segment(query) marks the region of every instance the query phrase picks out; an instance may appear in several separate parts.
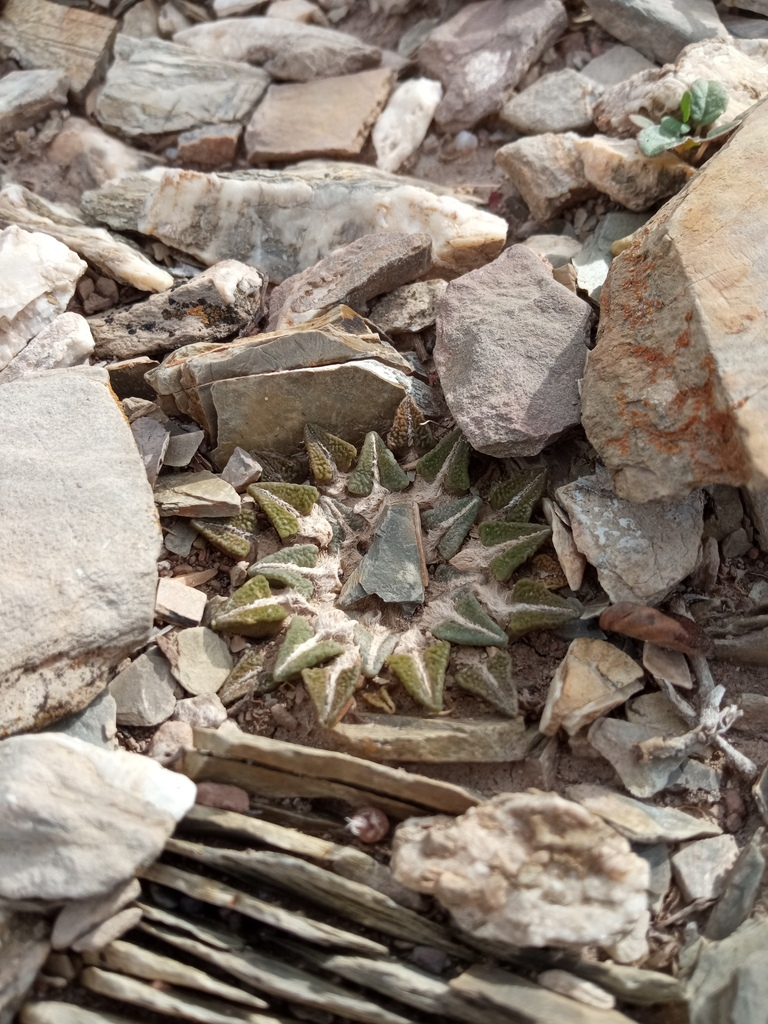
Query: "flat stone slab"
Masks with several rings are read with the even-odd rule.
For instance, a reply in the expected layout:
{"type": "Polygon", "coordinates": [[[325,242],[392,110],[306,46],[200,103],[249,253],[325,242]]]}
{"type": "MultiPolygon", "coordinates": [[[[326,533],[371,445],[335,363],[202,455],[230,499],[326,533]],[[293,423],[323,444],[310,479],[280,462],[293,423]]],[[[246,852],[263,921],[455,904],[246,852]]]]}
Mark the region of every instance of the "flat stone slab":
{"type": "Polygon", "coordinates": [[[149,637],[153,619],[160,534],[147,477],[123,412],[109,389],[106,370],[53,370],[0,386],[0,479],[0,505],[4,635],[0,653],[0,722],[7,733],[38,729],[89,704],[104,686],[109,670],[149,637]]]}
{"type": "Polygon", "coordinates": [[[646,804],[603,787],[589,784],[578,784],[567,788],[567,795],[603,818],[632,842],[651,844],[662,842],[672,844],[698,838],[720,835],[722,830],[711,821],[694,817],[675,808],[646,804]]]}
{"type": "Polygon", "coordinates": [[[4,76],[0,81],[0,132],[5,135],[35,124],[53,109],[66,104],[68,80],[65,75],[54,70],[42,70],[15,71],[4,76]]]}

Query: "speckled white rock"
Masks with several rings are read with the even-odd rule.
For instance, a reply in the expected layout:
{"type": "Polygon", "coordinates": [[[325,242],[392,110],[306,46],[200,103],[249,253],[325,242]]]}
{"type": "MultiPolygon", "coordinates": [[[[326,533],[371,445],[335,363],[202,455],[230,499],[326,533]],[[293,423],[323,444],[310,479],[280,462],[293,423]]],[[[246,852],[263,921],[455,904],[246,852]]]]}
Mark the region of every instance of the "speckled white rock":
{"type": "Polygon", "coordinates": [[[377,156],[377,166],[387,171],[396,172],[404,161],[415,152],[424,140],[435,112],[443,96],[443,88],[440,82],[424,77],[406,80],[394,90],[385,108],[378,119],[372,133],[372,140],[377,156]]]}
{"type": "Polygon", "coordinates": [[[0,845],[0,898],[11,900],[67,900],[89,898],[109,893],[157,857],[177,823],[195,802],[196,785],[183,775],[166,771],[147,757],[123,751],[105,751],[89,743],[58,734],[48,733],[13,737],[0,742],[0,773],[4,781],[0,795],[0,820],[3,824],[0,845]]]}
{"type": "Polygon", "coordinates": [[[227,711],[216,693],[203,693],[190,698],[183,699],[177,702],[172,717],[173,721],[185,722],[194,727],[212,728],[217,729],[227,718],[227,711]]]}
{"type": "Polygon", "coordinates": [[[94,349],[94,340],[87,320],[75,312],[64,312],[59,315],[28,343],[0,374],[0,383],[5,383],[39,370],[73,366],[85,362],[94,349]]]}
{"type": "Polygon", "coordinates": [[[658,201],[679,192],[697,170],[671,151],[652,158],[645,156],[635,139],[617,139],[601,135],[596,135],[576,140],[574,145],[582,160],[585,177],[594,188],[607,195],[615,202],[633,211],[644,211],[658,201]]]}
{"type": "Polygon", "coordinates": [[[556,946],[611,945],[630,933],[645,913],[649,871],[647,863],[632,853],[627,841],[585,808],[551,793],[500,794],[455,818],[440,816],[410,819],[398,827],[393,841],[392,870],[399,883],[433,896],[450,911],[458,926],[475,937],[520,946],[556,946]]]}
{"type": "Polygon", "coordinates": [[[0,278],[4,282],[0,302],[0,369],[5,368],[17,354],[59,314],[64,312],[79,279],[87,268],[87,264],[65,245],[46,234],[25,230],[13,223],[0,233],[0,278]]]}
{"type": "Polygon", "coordinates": [[[85,195],[83,204],[86,211],[116,229],[137,231],[155,238],[210,265],[231,257],[256,267],[272,281],[279,282],[315,264],[341,245],[372,232],[427,233],[432,238],[434,267],[459,274],[486,263],[500,252],[508,234],[505,220],[448,195],[432,192],[370,168],[340,163],[331,165],[307,163],[286,171],[239,171],[236,177],[179,170],[161,170],[126,179],[85,195]]]}
{"type": "Polygon", "coordinates": [[[33,70],[12,71],[0,78],[0,134],[5,136],[34,124],[39,121],[55,107],[64,105],[67,101],[68,79],[62,72],[51,69],[37,69],[33,70]]]}

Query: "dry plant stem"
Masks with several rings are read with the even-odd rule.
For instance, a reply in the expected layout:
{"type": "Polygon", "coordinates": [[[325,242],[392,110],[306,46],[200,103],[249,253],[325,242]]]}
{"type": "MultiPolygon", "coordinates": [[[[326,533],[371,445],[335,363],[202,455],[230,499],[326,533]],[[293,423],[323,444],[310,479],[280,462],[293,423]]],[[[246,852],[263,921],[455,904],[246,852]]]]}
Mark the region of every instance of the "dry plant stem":
{"type": "Polygon", "coordinates": [[[734,704],[721,709],[720,704],[725,694],[724,686],[716,686],[706,659],[702,654],[689,657],[698,685],[696,709],[680,696],[671,684],[662,679],[663,688],[668,698],[678,712],[692,727],[689,732],[679,736],[666,738],[657,737],[641,742],[637,746],[640,757],[643,761],[666,757],[682,757],[701,747],[712,744],[721,751],[735,770],[750,780],[754,780],[758,773],[757,767],[726,740],[724,734],[742,713],[734,704]]]}

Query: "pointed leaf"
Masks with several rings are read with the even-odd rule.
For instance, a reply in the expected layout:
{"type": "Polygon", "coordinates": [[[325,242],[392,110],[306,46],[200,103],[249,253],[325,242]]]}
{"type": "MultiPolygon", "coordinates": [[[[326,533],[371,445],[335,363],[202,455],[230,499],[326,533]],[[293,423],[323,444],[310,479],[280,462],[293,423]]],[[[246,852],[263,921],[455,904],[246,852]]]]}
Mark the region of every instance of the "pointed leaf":
{"type": "Polygon", "coordinates": [[[579,618],[579,611],[570,603],[552,592],[542,583],[524,578],[515,584],[512,591],[512,598],[515,606],[512,610],[507,627],[507,632],[511,639],[516,639],[530,631],[556,627],[579,618]]]}
{"type": "Polygon", "coordinates": [[[399,405],[394,418],[392,427],[387,436],[386,442],[388,447],[395,452],[401,452],[410,449],[414,449],[421,454],[430,450],[435,444],[435,438],[430,426],[426,422],[422,413],[412,396],[408,394],[399,405]]]}
{"type": "Polygon", "coordinates": [[[393,654],[387,659],[387,663],[395,673],[403,686],[413,699],[430,711],[437,712],[442,711],[445,675],[450,655],[450,643],[442,641],[421,651],[393,654]]]}
{"type": "Polygon", "coordinates": [[[494,510],[503,510],[505,520],[509,521],[528,522],[535,507],[546,491],[546,470],[533,469],[510,480],[499,483],[492,488],[489,495],[489,503],[494,510]]]}
{"type": "Polygon", "coordinates": [[[229,705],[250,691],[256,696],[272,692],[279,684],[272,675],[264,670],[265,652],[260,646],[246,652],[227,677],[219,691],[219,695],[224,703],[229,705]]]}
{"type": "Polygon", "coordinates": [[[416,469],[420,476],[428,482],[434,482],[441,473],[443,476],[443,484],[446,491],[451,494],[460,494],[469,489],[470,483],[468,473],[468,468],[470,449],[459,428],[455,428],[440,441],[435,448],[419,459],[416,465],[416,469]]]}
{"type": "Polygon", "coordinates": [[[312,486],[280,482],[251,484],[247,492],[260,505],[282,540],[297,533],[301,522],[296,512],[306,516],[310,513],[319,495],[317,489],[312,486]]]}
{"type": "Polygon", "coordinates": [[[431,628],[431,632],[436,638],[467,646],[486,646],[506,647],[509,641],[506,632],[494,622],[471,591],[465,590],[458,595],[453,606],[452,614],[443,621],[431,628]]]}
{"type": "Polygon", "coordinates": [[[312,473],[318,482],[328,483],[333,480],[338,470],[345,472],[349,469],[357,455],[357,449],[352,445],[341,438],[334,435],[315,424],[307,423],[304,429],[304,441],[312,473]]]}
{"type": "Polygon", "coordinates": [[[253,450],[251,454],[262,466],[262,475],[259,482],[284,482],[301,484],[307,479],[309,470],[307,457],[303,454],[288,457],[272,452],[261,453],[253,450]]]}
{"type": "Polygon", "coordinates": [[[399,636],[392,633],[384,627],[376,623],[367,626],[359,622],[354,627],[354,641],[360,651],[362,668],[364,675],[369,678],[377,676],[381,671],[387,658],[392,654],[399,641],[399,636]]]}
{"type": "Polygon", "coordinates": [[[397,462],[391,451],[387,448],[379,434],[375,432],[369,432],[366,436],[356,468],[347,480],[347,488],[350,493],[357,496],[368,496],[373,489],[374,483],[378,483],[390,491],[401,491],[409,486],[408,478],[397,462]]]}
{"type": "Polygon", "coordinates": [[[644,128],[654,126],[653,120],[647,117],[637,114],[629,114],[628,119],[635,125],[640,128],[644,128]]]}
{"type": "Polygon", "coordinates": [[[299,616],[294,616],[286,632],[284,640],[279,649],[273,671],[274,680],[281,682],[300,674],[303,669],[308,669],[339,655],[345,650],[344,645],[335,641],[319,639],[310,623],[299,616]]]}
{"type": "Polygon", "coordinates": [[[301,674],[304,684],[315,707],[319,723],[327,728],[332,728],[339,722],[351,705],[356,691],[361,684],[362,679],[360,658],[356,648],[348,648],[329,665],[324,667],[303,669],[301,674]]]}
{"type": "Polygon", "coordinates": [[[737,119],[716,127],[707,132],[705,136],[707,140],[712,140],[730,133],[742,124],[742,119],[737,119]]]}
{"type": "Polygon", "coordinates": [[[692,97],[690,91],[686,90],[683,94],[680,105],[681,118],[682,122],[687,123],[691,120],[692,97]]]}
{"type": "Polygon", "coordinates": [[[191,525],[214,546],[225,553],[239,559],[245,559],[249,556],[254,539],[257,518],[255,510],[251,508],[243,508],[235,517],[191,519],[191,525]]]}
{"type": "Polygon", "coordinates": [[[212,628],[219,631],[237,633],[247,636],[268,636],[279,632],[288,612],[273,599],[268,582],[263,576],[258,575],[254,577],[232,594],[212,620],[212,628]]]}
{"type": "Polygon", "coordinates": [[[524,563],[551,535],[551,529],[544,525],[525,523],[487,521],[480,524],[478,528],[479,537],[483,545],[499,549],[491,553],[490,568],[495,578],[500,582],[506,582],[511,576],[515,569],[524,563]]]}
{"type": "Polygon", "coordinates": [[[725,112],[728,104],[728,98],[727,91],[723,84],[717,81],[699,79],[692,84],[690,91],[691,100],[690,111],[690,118],[696,125],[705,126],[712,124],[725,112]]]}
{"type": "Polygon", "coordinates": [[[518,713],[518,696],[512,670],[512,658],[507,651],[495,651],[486,659],[469,662],[456,668],[454,672],[455,683],[463,690],[481,698],[508,717],[516,717],[518,713]]]}
{"type": "Polygon", "coordinates": [[[428,530],[428,543],[434,535],[439,536],[442,532],[442,537],[437,544],[437,551],[446,561],[455,556],[459,550],[476,518],[483,501],[477,496],[466,496],[443,503],[421,514],[422,525],[428,530]]]}

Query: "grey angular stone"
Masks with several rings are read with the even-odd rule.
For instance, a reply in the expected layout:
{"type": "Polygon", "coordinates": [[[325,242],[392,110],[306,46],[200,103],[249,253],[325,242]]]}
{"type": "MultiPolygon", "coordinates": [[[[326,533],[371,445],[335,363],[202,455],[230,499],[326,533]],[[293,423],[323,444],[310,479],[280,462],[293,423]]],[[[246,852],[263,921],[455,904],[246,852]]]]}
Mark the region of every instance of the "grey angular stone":
{"type": "Polygon", "coordinates": [[[165,621],[184,626],[196,626],[201,622],[207,602],[205,593],[178,580],[165,576],[158,581],[155,612],[158,617],[165,621]]]}
{"type": "Polygon", "coordinates": [[[0,743],[0,762],[3,780],[2,805],[4,841],[0,850],[0,898],[11,900],[65,900],[89,898],[108,893],[158,856],[176,824],[195,801],[195,783],[181,775],[163,771],[147,757],[122,751],[108,751],[66,736],[47,733],[12,737],[0,743]]]}
{"type": "Polygon", "coordinates": [[[42,727],[67,714],[83,709],[103,687],[106,673],[150,636],[160,538],[143,467],[121,409],[109,390],[105,370],[52,370],[0,386],[0,434],[5,440],[0,450],[0,519],[3,523],[2,546],[4,609],[4,633],[0,659],[0,719],[7,734],[42,727]]]}
{"type": "Polygon", "coordinates": [[[744,514],[744,508],[737,488],[723,485],[713,485],[705,489],[708,496],[708,506],[710,502],[714,507],[705,520],[704,533],[705,537],[713,537],[719,542],[724,540],[728,535],[741,528],[744,514]]]}
{"type": "Polygon", "coordinates": [[[137,926],[141,920],[144,911],[139,907],[131,907],[123,910],[97,925],[72,943],[72,949],[79,953],[96,951],[100,950],[114,942],[124,934],[137,926]]]}
{"type": "Polygon", "coordinates": [[[628,703],[626,709],[627,720],[633,723],[655,731],[657,735],[665,737],[677,735],[687,731],[688,726],[684,719],[678,714],[670,701],[664,693],[656,692],[644,694],[628,703]]]}
{"type": "Polygon", "coordinates": [[[109,689],[105,689],[82,711],[59,720],[47,729],[51,732],[60,732],[77,739],[89,742],[108,750],[113,750],[117,747],[116,734],[117,724],[116,720],[117,708],[116,702],[109,689]]]}
{"type": "Polygon", "coordinates": [[[204,470],[197,472],[167,474],[159,479],[154,490],[154,500],[161,516],[178,515],[195,518],[199,518],[236,515],[240,510],[241,503],[236,491],[219,476],[208,471],[204,470]]]}
{"type": "MultiPolygon", "coordinates": [[[[723,1013],[735,1000],[741,987],[739,974],[744,964],[749,964],[750,974],[752,970],[752,954],[758,954],[759,969],[765,978],[765,950],[768,943],[768,922],[763,918],[754,918],[747,921],[728,937],[716,942],[702,941],[693,973],[688,981],[687,988],[689,995],[689,1019],[692,1024],[723,1024],[724,1019],[730,1024],[736,1024],[732,1017],[724,1018],[723,1013]]],[[[741,1018],[738,1024],[746,1024],[747,1019],[741,1018]]],[[[755,1024],[762,1019],[758,1016],[755,1020],[755,1024]]],[[[748,983],[751,989],[752,978],[748,983]]]]}
{"type": "Polygon", "coordinates": [[[150,417],[142,417],[131,423],[131,431],[142,459],[150,485],[154,486],[163,463],[170,439],[170,433],[165,425],[150,417]]]}
{"type": "MultiPolygon", "coordinates": [[[[768,24],[765,20],[731,14],[722,9],[721,14],[721,21],[732,36],[742,39],[761,39],[768,38],[768,24]]],[[[739,9],[751,10],[750,3],[757,5],[763,5],[765,0],[745,0],[738,4],[739,9]]]]}
{"type": "Polygon", "coordinates": [[[759,810],[765,823],[768,824],[768,767],[766,767],[753,786],[752,791],[759,810]]]}
{"type": "Polygon", "coordinates": [[[751,544],[746,532],[742,527],[740,527],[725,538],[721,545],[721,552],[724,559],[740,558],[745,555],[750,548],[751,544]]]}
{"type": "Polygon", "coordinates": [[[227,718],[227,711],[216,693],[202,693],[193,697],[179,700],[176,704],[172,717],[174,721],[186,722],[193,727],[200,727],[217,729],[227,718]]]}
{"type": "Polygon", "coordinates": [[[50,923],[39,913],[20,913],[4,908],[0,912],[0,944],[4,953],[0,964],[0,1018],[6,1023],[16,1019],[15,1013],[24,1002],[51,950],[50,941],[50,923]]]}
{"type": "Polygon", "coordinates": [[[499,114],[500,118],[522,134],[536,134],[586,130],[592,126],[592,110],[595,88],[594,83],[575,70],[567,68],[562,70],[545,74],[521,92],[514,95],[504,103],[499,114]]]}
{"type": "Polygon", "coordinates": [[[94,341],[87,321],[81,316],[73,312],[63,312],[48,324],[33,338],[25,346],[0,373],[0,383],[6,383],[39,370],[73,366],[87,362],[89,356],[94,348],[94,341]]]}
{"type": "Polygon", "coordinates": [[[168,447],[163,460],[164,465],[179,468],[187,467],[196,453],[205,436],[203,431],[183,431],[170,436],[168,447]]]}
{"type": "Polygon", "coordinates": [[[582,250],[583,244],[578,240],[568,235],[531,235],[522,244],[531,249],[538,255],[546,259],[556,269],[568,263],[582,250]]]}
{"type": "Polygon", "coordinates": [[[370,548],[350,577],[340,596],[341,607],[346,607],[370,595],[377,595],[387,603],[421,604],[424,600],[423,560],[419,531],[417,506],[412,500],[395,498],[386,508],[377,526],[370,548]]]}
{"type": "Polygon", "coordinates": [[[176,761],[185,749],[190,749],[194,747],[192,726],[188,722],[180,721],[165,721],[156,731],[146,751],[147,756],[163,765],[169,765],[176,761]]]}
{"type": "Polygon", "coordinates": [[[100,186],[109,180],[138,172],[152,166],[157,162],[152,154],[135,149],[84,118],[71,116],[65,123],[47,150],[47,158],[60,168],[67,181],[80,191],[100,186]]]}
{"type": "Polygon", "coordinates": [[[370,167],[340,163],[307,163],[286,171],[249,170],[217,175],[168,169],[158,176],[135,176],[84,195],[83,208],[116,229],[143,232],[210,265],[232,257],[256,266],[270,281],[279,282],[312,266],[343,244],[368,233],[425,232],[433,238],[434,269],[456,273],[482,265],[499,253],[506,239],[507,225],[501,218],[466,203],[425,182],[410,182],[370,167]]]}
{"type": "Polygon", "coordinates": [[[765,970],[765,957],[763,951],[754,951],[747,956],[743,963],[739,965],[732,979],[729,990],[724,1002],[728,1004],[728,1024],[768,1024],[768,976],[765,970]]]}
{"type": "Polygon", "coordinates": [[[498,457],[537,454],[563,431],[579,422],[578,382],[583,371],[591,318],[589,306],[555,282],[543,261],[523,245],[515,245],[489,265],[451,282],[439,306],[434,356],[448,407],[470,444],[479,451],[498,457]]]}
{"type": "Polygon", "coordinates": [[[128,359],[148,353],[167,352],[185,345],[201,342],[219,342],[240,333],[261,315],[266,282],[258,271],[235,260],[223,260],[172,290],[148,298],[141,302],[88,319],[96,344],[96,356],[128,359]]]}
{"type": "Polygon", "coordinates": [[[633,795],[639,797],[650,797],[668,786],[670,775],[682,764],[683,756],[658,758],[643,763],[636,751],[636,744],[658,735],[655,730],[617,719],[602,718],[593,723],[587,734],[588,742],[611,763],[626,789],[633,795]]]}
{"type": "Polygon", "coordinates": [[[169,718],[176,707],[175,684],[170,665],[165,657],[156,647],[142,654],[112,680],[108,688],[117,705],[117,721],[119,725],[138,726],[155,726],[169,718]]]}
{"type": "Polygon", "coordinates": [[[496,162],[517,188],[535,219],[545,223],[567,208],[597,194],[595,188],[587,180],[582,159],[576,148],[577,137],[572,131],[529,136],[504,145],[497,151],[496,162]]]}
{"type": "Polygon", "coordinates": [[[268,331],[276,331],[299,325],[342,303],[362,313],[370,299],[409,283],[427,272],[432,264],[432,240],[427,234],[398,234],[366,235],[337,250],[314,266],[286,280],[273,291],[270,300],[268,331]]]}
{"type": "Polygon", "coordinates": [[[381,330],[389,334],[417,332],[435,323],[438,305],[447,287],[447,283],[444,279],[425,280],[390,290],[388,294],[374,303],[369,314],[371,321],[381,330]]]}
{"type": "Polygon", "coordinates": [[[453,17],[433,30],[419,49],[417,56],[418,63],[430,76],[443,82],[446,92],[435,114],[435,122],[447,132],[470,128],[483,118],[499,110],[504,94],[515,87],[530,66],[565,30],[567,23],[565,11],[559,0],[514,0],[510,3],[499,0],[484,0],[466,6],[453,17]]]}
{"type": "Polygon", "coordinates": [[[601,218],[595,231],[572,261],[575,268],[579,287],[583,290],[595,301],[599,300],[602,288],[613,260],[611,246],[614,241],[625,237],[640,228],[648,219],[647,215],[618,212],[611,212],[601,218]]]}
{"type": "Polygon", "coordinates": [[[641,71],[655,68],[654,64],[632,47],[617,44],[592,60],[581,69],[581,74],[591,80],[602,89],[611,87],[622,82],[641,71]]]}
{"type": "Polygon", "coordinates": [[[712,0],[628,0],[587,0],[587,6],[594,19],[614,37],[638,50],[651,60],[664,64],[673,61],[685,46],[703,39],[715,37],[727,37],[712,0]]]}
{"type": "Polygon", "coordinates": [[[724,889],[726,880],[738,857],[738,846],[733,836],[725,834],[685,844],[671,858],[673,871],[684,898],[689,902],[697,900],[712,900],[720,896],[724,889]]]}
{"type": "Polygon", "coordinates": [[[328,77],[309,82],[272,85],[254,113],[246,129],[244,140],[246,152],[251,163],[256,164],[318,157],[331,158],[352,158],[360,154],[377,119],[385,105],[395,81],[395,72],[386,68],[375,68],[352,75],[328,77]],[[312,109],[312,118],[307,118],[307,109],[312,109]]]}
{"type": "Polygon", "coordinates": [[[566,794],[603,818],[625,837],[636,843],[653,844],[661,842],[673,844],[696,838],[720,835],[722,831],[719,826],[705,819],[697,818],[671,807],[665,807],[641,802],[603,787],[589,784],[578,784],[567,787],[566,794]]]}
{"type": "Polygon", "coordinates": [[[556,491],[558,500],[568,510],[576,546],[597,570],[600,582],[613,603],[624,601],[657,604],[683,579],[692,572],[696,564],[703,522],[703,497],[699,490],[677,502],[638,504],[619,497],[614,493],[607,473],[600,466],[597,475],[582,478],[556,491]]]}
{"type": "Polygon", "coordinates": [[[241,448],[236,447],[222,470],[221,476],[225,481],[233,486],[238,493],[245,491],[250,484],[260,480],[263,470],[261,464],[252,456],[241,448]]]}
{"type": "Polygon", "coordinates": [[[178,648],[178,663],[172,669],[173,675],[189,694],[195,695],[217,693],[233,667],[233,661],[226,643],[220,636],[206,627],[200,626],[181,630],[176,637],[178,648]]]}
{"type": "Polygon", "coordinates": [[[76,940],[121,909],[127,904],[136,900],[141,896],[141,885],[137,878],[132,878],[104,895],[67,904],[57,915],[51,938],[52,947],[56,950],[66,950],[76,940]]]}
{"type": "Polygon", "coordinates": [[[12,71],[0,80],[0,134],[6,135],[35,124],[46,116],[52,110],[65,104],[67,100],[68,79],[63,73],[53,70],[29,70],[27,71],[12,71]]]}
{"type": "Polygon", "coordinates": [[[761,890],[768,878],[768,844],[766,844],[766,830],[761,827],[754,834],[742,851],[727,878],[721,895],[711,912],[704,933],[705,937],[712,940],[721,940],[734,932],[751,914],[761,890]]]}
{"type": "Polygon", "coordinates": [[[670,887],[672,876],[670,857],[666,844],[661,843],[650,845],[640,845],[633,851],[648,863],[650,874],[648,892],[648,909],[657,914],[660,910],[665,896],[670,887]]]}
{"type": "Polygon", "coordinates": [[[341,31],[275,18],[247,17],[243,18],[221,18],[217,21],[199,24],[175,33],[174,41],[201,53],[232,61],[247,62],[263,67],[273,79],[301,82],[332,76],[349,74],[380,66],[381,50],[341,31]]]}
{"type": "Polygon", "coordinates": [[[269,78],[263,71],[235,62],[200,56],[190,49],[160,40],[140,40],[120,34],[115,41],[114,58],[96,102],[96,116],[101,124],[118,130],[129,136],[154,135],[193,128],[212,123],[231,123],[247,118],[268,86],[269,78]]]}
{"type": "Polygon", "coordinates": [[[736,731],[744,733],[753,737],[758,737],[768,734],[768,695],[757,693],[743,693],[737,696],[735,702],[744,714],[737,719],[732,727],[736,731]]]}

